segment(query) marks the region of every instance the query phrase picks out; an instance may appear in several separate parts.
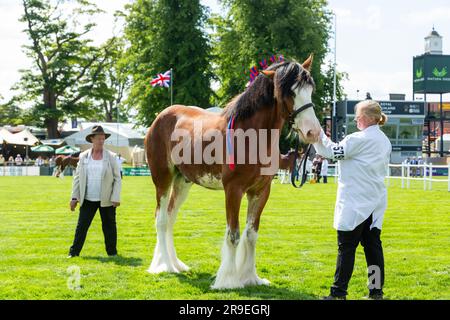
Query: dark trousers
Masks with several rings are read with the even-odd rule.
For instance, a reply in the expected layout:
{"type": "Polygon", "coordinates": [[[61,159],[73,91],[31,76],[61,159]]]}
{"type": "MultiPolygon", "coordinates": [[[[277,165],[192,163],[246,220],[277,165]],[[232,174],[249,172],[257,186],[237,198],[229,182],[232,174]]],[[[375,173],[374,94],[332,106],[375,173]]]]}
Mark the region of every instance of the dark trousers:
{"type": "Polygon", "coordinates": [[[116,211],[116,208],[112,206],[108,207],[100,207],[100,201],[94,202],[88,200],[84,200],[83,204],[80,208],[80,212],[73,244],[70,249],[69,254],[73,256],[79,255],[84,244],[87,234],[89,228],[97,210],[99,209],[102,222],[102,226],[105,242],[106,251],[108,255],[114,255],[118,253],[116,248],[117,242],[116,211]]]}
{"type": "Polygon", "coordinates": [[[327,176],[322,176],[323,178],[323,183],[325,183],[326,185],[327,181],[327,176]]]}
{"type": "Polygon", "coordinates": [[[369,295],[381,294],[384,283],[384,261],[382,245],[380,238],[381,230],[377,228],[369,229],[372,222],[372,215],[352,231],[338,231],[338,254],[334,282],[329,293],[333,296],[346,296],[347,292],[348,284],[352,275],[354,265],[356,249],[360,241],[364,249],[368,269],[369,287],[369,295]],[[378,283],[374,280],[374,276],[379,276],[378,285],[373,285],[378,283]],[[373,270],[378,268],[380,272],[376,275],[373,270]]]}

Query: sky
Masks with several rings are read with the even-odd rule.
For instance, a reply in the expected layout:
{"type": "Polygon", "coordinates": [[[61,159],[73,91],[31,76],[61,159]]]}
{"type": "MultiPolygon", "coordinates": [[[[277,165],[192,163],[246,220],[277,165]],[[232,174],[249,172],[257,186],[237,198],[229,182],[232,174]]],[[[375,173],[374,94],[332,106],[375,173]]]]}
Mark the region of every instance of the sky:
{"type": "MultiPolygon", "coordinates": [[[[342,84],[349,99],[363,99],[366,92],[370,92],[373,98],[379,100],[387,100],[390,93],[404,93],[407,100],[412,99],[412,57],[424,53],[424,37],[428,35],[434,26],[443,38],[443,54],[450,54],[450,0],[329,0],[329,7],[336,15],[337,23],[336,52],[337,70],[347,72],[350,78],[342,84]]],[[[0,52],[0,96],[0,102],[4,103],[14,94],[10,89],[20,78],[18,69],[30,67],[30,61],[23,52],[21,46],[29,41],[22,31],[26,26],[18,21],[23,9],[20,0],[0,0],[0,41],[2,50],[0,52]]],[[[120,9],[131,0],[94,0],[106,13],[96,18],[97,28],[91,33],[94,42],[99,44],[117,32],[113,27],[113,12],[120,9]]],[[[210,7],[213,12],[221,12],[217,0],[201,0],[203,4],[210,7]]],[[[329,46],[331,52],[327,59],[333,59],[334,40],[330,39],[329,46]]],[[[445,95],[444,100],[450,100],[450,95],[445,95]]]]}

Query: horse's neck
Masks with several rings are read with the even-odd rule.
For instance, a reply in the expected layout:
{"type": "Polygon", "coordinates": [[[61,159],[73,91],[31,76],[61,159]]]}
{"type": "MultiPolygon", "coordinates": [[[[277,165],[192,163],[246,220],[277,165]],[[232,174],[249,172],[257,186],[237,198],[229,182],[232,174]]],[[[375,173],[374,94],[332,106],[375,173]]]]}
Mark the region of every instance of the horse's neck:
{"type": "Polygon", "coordinates": [[[264,108],[257,112],[248,119],[243,121],[247,123],[246,127],[256,129],[256,130],[261,129],[271,130],[272,129],[281,130],[284,124],[284,119],[281,114],[281,113],[276,105],[275,106],[264,108]]]}

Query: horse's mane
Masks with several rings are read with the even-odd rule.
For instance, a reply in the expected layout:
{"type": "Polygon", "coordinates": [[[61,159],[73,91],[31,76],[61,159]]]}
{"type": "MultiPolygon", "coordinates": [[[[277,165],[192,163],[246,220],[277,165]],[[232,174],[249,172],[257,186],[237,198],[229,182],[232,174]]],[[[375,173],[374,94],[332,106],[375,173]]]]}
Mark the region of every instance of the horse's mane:
{"type": "Polygon", "coordinates": [[[313,79],[305,69],[303,69],[299,63],[284,61],[270,66],[267,70],[276,72],[273,79],[260,73],[253,82],[249,85],[245,91],[232,99],[225,108],[222,113],[227,119],[234,116],[236,120],[244,120],[249,118],[258,111],[264,108],[272,107],[275,103],[276,98],[282,100],[281,103],[285,103],[286,99],[290,99],[293,95],[292,87],[297,81],[297,86],[302,86],[305,82],[314,86],[313,79]],[[276,88],[274,83],[276,81],[276,88]]]}

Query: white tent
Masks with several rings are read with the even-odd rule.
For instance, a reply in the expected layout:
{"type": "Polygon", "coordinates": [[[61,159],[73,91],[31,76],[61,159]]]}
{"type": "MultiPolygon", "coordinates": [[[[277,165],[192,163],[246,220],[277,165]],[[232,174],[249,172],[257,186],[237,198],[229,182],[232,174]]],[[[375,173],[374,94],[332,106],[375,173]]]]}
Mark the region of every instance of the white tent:
{"type": "Polygon", "coordinates": [[[13,134],[11,133],[7,130],[3,128],[0,131],[0,138],[8,144],[17,145],[25,145],[32,146],[39,143],[39,140],[27,129],[25,129],[18,133],[13,134]]]}
{"type": "Polygon", "coordinates": [[[5,128],[1,128],[0,131],[0,139],[1,143],[6,142],[9,140],[10,140],[14,139],[12,138],[13,134],[6,129],[5,128]]]}

